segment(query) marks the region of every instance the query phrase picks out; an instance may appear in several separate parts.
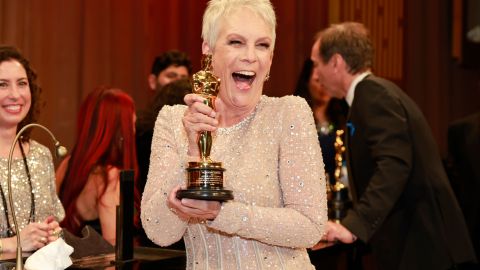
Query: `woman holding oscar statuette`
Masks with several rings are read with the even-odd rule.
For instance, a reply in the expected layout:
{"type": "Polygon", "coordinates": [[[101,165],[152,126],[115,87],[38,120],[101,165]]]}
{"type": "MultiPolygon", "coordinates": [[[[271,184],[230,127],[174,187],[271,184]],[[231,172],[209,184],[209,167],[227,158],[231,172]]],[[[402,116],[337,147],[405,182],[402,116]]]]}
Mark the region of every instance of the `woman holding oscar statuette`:
{"type": "Polygon", "coordinates": [[[201,95],[189,94],[185,97],[185,105],[166,106],[160,111],[155,126],[150,167],[146,186],[142,199],[142,223],[149,238],[158,245],[165,246],[175,242],[184,237],[187,255],[187,269],[314,269],[305,250],[320,241],[327,218],[325,182],[321,152],[311,111],[304,99],[297,97],[272,98],[262,95],[263,85],[268,78],[272,62],[275,39],[276,16],[269,0],[213,0],[208,3],[203,19],[202,35],[203,39],[202,52],[212,56],[211,71],[220,80],[219,93],[215,100],[214,109],[206,105],[201,95]],[[233,200],[218,201],[177,198],[177,191],[187,189],[186,182],[188,163],[201,160],[197,135],[203,131],[211,131],[213,141],[210,155],[212,160],[223,163],[223,187],[233,192],[233,200]]]}

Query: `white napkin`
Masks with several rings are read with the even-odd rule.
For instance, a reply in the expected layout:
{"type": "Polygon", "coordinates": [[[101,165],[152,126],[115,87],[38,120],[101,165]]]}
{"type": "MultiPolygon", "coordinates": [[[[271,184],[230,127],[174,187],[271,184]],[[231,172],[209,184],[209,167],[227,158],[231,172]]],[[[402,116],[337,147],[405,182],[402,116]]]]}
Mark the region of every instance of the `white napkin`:
{"type": "Polygon", "coordinates": [[[73,247],[69,246],[61,237],[55,241],[43,247],[28,257],[25,263],[25,269],[30,270],[63,270],[73,264],[69,256],[74,251],[73,247]]]}

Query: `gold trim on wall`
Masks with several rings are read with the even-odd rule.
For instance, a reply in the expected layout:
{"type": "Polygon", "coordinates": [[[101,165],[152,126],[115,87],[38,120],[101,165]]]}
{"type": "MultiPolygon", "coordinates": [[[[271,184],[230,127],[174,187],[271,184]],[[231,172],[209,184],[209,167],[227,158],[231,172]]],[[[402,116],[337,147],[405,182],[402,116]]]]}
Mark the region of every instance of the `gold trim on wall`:
{"type": "Polygon", "coordinates": [[[340,1],[336,0],[328,0],[328,20],[329,24],[333,24],[341,22],[340,21],[340,1]]]}
{"type": "Polygon", "coordinates": [[[463,0],[453,0],[452,3],[452,56],[458,60],[462,60],[462,30],[463,24],[462,20],[463,10],[463,0]]]}

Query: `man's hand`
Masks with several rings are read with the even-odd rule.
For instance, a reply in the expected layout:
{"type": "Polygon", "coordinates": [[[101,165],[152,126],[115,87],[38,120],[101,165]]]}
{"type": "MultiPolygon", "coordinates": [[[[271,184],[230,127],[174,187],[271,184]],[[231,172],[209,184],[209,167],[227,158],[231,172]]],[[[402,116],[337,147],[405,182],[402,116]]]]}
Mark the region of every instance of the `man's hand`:
{"type": "Polygon", "coordinates": [[[334,242],[339,241],[343,243],[348,244],[353,243],[358,238],[350,232],[347,228],[340,224],[335,222],[329,221],[327,223],[327,228],[326,233],[322,239],[328,242],[334,242]]]}

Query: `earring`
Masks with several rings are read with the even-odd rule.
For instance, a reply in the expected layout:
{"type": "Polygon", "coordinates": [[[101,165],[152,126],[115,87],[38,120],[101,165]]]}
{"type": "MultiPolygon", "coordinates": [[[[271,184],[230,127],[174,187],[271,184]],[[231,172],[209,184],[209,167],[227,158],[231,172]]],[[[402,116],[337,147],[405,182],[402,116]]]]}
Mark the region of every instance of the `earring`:
{"type": "Polygon", "coordinates": [[[267,73],[266,78],[265,76],[264,82],[268,81],[270,77],[269,73],[267,73]]]}

